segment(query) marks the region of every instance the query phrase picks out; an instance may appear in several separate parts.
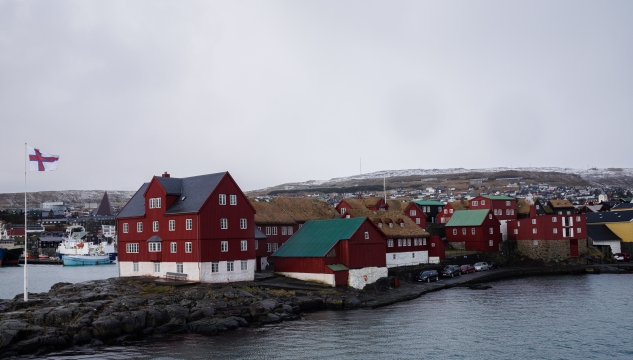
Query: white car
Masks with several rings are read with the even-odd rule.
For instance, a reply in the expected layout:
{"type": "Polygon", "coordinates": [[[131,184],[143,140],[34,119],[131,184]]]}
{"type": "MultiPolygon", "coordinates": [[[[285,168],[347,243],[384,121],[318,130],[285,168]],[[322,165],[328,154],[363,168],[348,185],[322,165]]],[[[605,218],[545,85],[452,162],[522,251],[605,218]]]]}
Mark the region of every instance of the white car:
{"type": "Polygon", "coordinates": [[[478,262],[474,264],[475,270],[476,271],[480,271],[489,270],[489,266],[488,263],[484,262],[478,262]]]}

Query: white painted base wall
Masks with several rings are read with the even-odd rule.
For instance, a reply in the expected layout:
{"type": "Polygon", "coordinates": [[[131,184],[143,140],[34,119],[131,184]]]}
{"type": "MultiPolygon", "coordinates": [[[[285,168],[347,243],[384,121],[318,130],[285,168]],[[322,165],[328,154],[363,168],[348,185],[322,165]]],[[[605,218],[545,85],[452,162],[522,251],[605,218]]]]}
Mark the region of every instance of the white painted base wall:
{"type": "Polygon", "coordinates": [[[358,289],[363,289],[367,284],[371,284],[376,282],[380,278],[388,276],[388,271],[387,267],[366,267],[368,268],[356,269],[350,269],[349,272],[348,282],[348,286],[358,289]]]}
{"type": "MultiPolygon", "coordinates": [[[[211,263],[183,262],[183,273],[188,275],[187,280],[209,283],[222,283],[240,281],[254,281],[255,259],[248,260],[248,270],[241,270],[241,261],[234,261],[234,271],[230,272],[227,271],[227,261],[219,261],[219,272],[215,273],[211,273],[211,263]]],[[[138,271],[133,271],[133,262],[123,261],[119,261],[119,273],[120,277],[135,276],[165,277],[167,272],[176,272],[176,262],[160,262],[160,272],[154,272],[154,262],[138,262],[138,271]]]]}
{"type": "Polygon", "coordinates": [[[240,281],[250,281],[254,280],[254,275],[256,260],[254,259],[249,259],[247,264],[248,270],[241,270],[241,261],[234,261],[234,271],[227,271],[227,261],[219,261],[219,271],[215,273],[212,272],[212,263],[209,262],[201,263],[201,282],[210,283],[224,283],[240,281]]]}
{"type": "Polygon", "coordinates": [[[421,264],[425,264],[429,262],[428,255],[428,251],[417,251],[413,252],[408,252],[386,253],[386,264],[388,268],[402,266],[413,266],[421,264]]]}
{"type": "Polygon", "coordinates": [[[309,273],[287,272],[277,272],[277,273],[285,276],[302,280],[315,282],[327,284],[335,287],[335,281],[334,274],[323,274],[309,273]]]}
{"type": "Polygon", "coordinates": [[[268,264],[267,257],[261,257],[260,262],[260,268],[263,270],[265,270],[268,264]]]}
{"type": "Polygon", "coordinates": [[[612,253],[620,253],[621,251],[621,242],[619,241],[593,241],[593,244],[597,246],[604,246],[609,245],[611,248],[612,253]]]}
{"type": "Polygon", "coordinates": [[[507,227],[507,220],[500,220],[500,231],[502,235],[502,241],[506,241],[508,240],[507,227]]]}
{"type": "Polygon", "coordinates": [[[440,262],[440,257],[429,257],[429,263],[434,264],[439,264],[440,262]]]}

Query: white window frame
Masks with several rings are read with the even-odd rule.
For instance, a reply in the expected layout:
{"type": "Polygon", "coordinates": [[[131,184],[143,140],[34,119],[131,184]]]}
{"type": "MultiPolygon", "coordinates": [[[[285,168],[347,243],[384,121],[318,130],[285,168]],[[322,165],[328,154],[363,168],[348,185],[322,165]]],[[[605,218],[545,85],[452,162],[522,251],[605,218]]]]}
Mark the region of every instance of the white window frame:
{"type": "Polygon", "coordinates": [[[580,216],[576,216],[576,221],[579,222],[581,221],[580,216]]]}
{"type": "Polygon", "coordinates": [[[192,230],[193,226],[192,225],[192,219],[186,219],[186,230],[192,230]]]}
{"type": "Polygon", "coordinates": [[[211,272],[214,273],[219,273],[219,262],[212,262],[211,265],[211,272]]]}
{"type": "Polygon", "coordinates": [[[160,262],[155,262],[153,263],[154,265],[154,271],[155,273],[159,273],[160,271],[160,262]]]}
{"type": "Polygon", "coordinates": [[[184,273],[184,264],[181,262],[177,262],[176,265],[176,272],[179,273],[184,273]]]}
{"type": "Polygon", "coordinates": [[[128,223],[124,223],[123,226],[123,233],[128,233],[129,231],[129,225],[128,223]]]}
{"type": "Polygon", "coordinates": [[[139,253],[139,244],[137,243],[130,243],[126,244],[126,253],[139,253]]]}
{"type": "Polygon", "coordinates": [[[272,235],[277,235],[278,231],[277,233],[277,226],[274,226],[270,229],[272,229],[272,235]]]}
{"type": "Polygon", "coordinates": [[[247,240],[241,240],[240,243],[240,247],[241,251],[247,251],[247,240]]]}
{"type": "Polygon", "coordinates": [[[139,263],[137,262],[133,262],[133,272],[138,272],[139,270],[139,263]]]}
{"type": "Polygon", "coordinates": [[[369,239],[369,233],[370,232],[366,231],[364,237],[365,235],[365,239],[369,239]]]}
{"type": "Polygon", "coordinates": [[[410,216],[416,216],[416,210],[412,209],[411,211],[410,209],[410,216]]]}
{"type": "Polygon", "coordinates": [[[267,252],[272,252],[272,243],[267,243],[267,252]]]}
{"type": "Polygon", "coordinates": [[[553,234],[557,234],[558,233],[558,229],[556,228],[551,229],[553,230],[553,234]]]}
{"type": "Polygon", "coordinates": [[[481,205],[484,206],[485,204],[485,200],[481,200],[481,205]]]}
{"type": "Polygon", "coordinates": [[[185,242],[185,252],[188,253],[192,253],[192,242],[185,242]]]}
{"type": "Polygon", "coordinates": [[[398,247],[401,247],[402,245],[402,239],[398,239],[398,247]]]}
{"type": "Polygon", "coordinates": [[[173,253],[177,253],[177,243],[175,242],[170,242],[170,252],[173,253]]]}
{"type": "Polygon", "coordinates": [[[175,231],[175,220],[169,220],[169,231],[175,231]]]}
{"type": "Polygon", "coordinates": [[[228,252],[228,241],[221,241],[221,252],[228,252]]]}
{"type": "Polygon", "coordinates": [[[153,221],[152,224],[152,228],[153,232],[158,232],[159,230],[159,222],[157,221],[153,221]]]}
{"type": "Polygon", "coordinates": [[[455,209],[449,209],[449,213],[452,214],[453,214],[454,210],[455,209]]]}
{"type": "Polygon", "coordinates": [[[455,227],[453,230],[453,235],[457,235],[457,230],[455,227]]]}
{"type": "Polygon", "coordinates": [[[493,246],[494,245],[494,241],[493,240],[489,240],[489,246],[493,246]]]}
{"type": "Polygon", "coordinates": [[[293,228],[292,226],[288,226],[288,235],[293,235],[293,228]]]}
{"type": "Polygon", "coordinates": [[[518,233],[518,229],[514,229],[514,234],[517,235],[518,233]]]}
{"type": "Polygon", "coordinates": [[[552,217],[552,222],[556,222],[557,220],[557,218],[556,217],[552,217]]]}
{"type": "Polygon", "coordinates": [[[220,221],[220,229],[228,229],[228,219],[226,218],[221,218],[220,221]]]}
{"type": "Polygon", "coordinates": [[[229,201],[230,205],[237,205],[237,195],[232,194],[230,195],[229,196],[229,201]]]}
{"type": "Polygon", "coordinates": [[[511,206],[511,201],[507,200],[509,201],[506,201],[506,206],[511,206]]]}
{"type": "Polygon", "coordinates": [[[476,232],[475,228],[471,228],[471,235],[475,235],[476,233],[476,232]]]}
{"type": "Polygon", "coordinates": [[[343,206],[340,210],[341,215],[344,215],[346,212],[346,208],[344,207],[343,206]]]}
{"type": "Polygon", "coordinates": [[[491,226],[489,229],[489,234],[493,234],[494,232],[494,230],[491,226]]]}
{"type": "Polygon", "coordinates": [[[256,239],[254,243],[255,249],[256,250],[258,250],[258,245],[259,241],[257,240],[256,239]]]}
{"type": "Polygon", "coordinates": [[[536,219],[532,219],[532,224],[536,224],[536,219]]]}
{"type": "Polygon", "coordinates": [[[281,235],[287,235],[287,228],[284,226],[282,226],[281,229],[281,235]]]}
{"type": "Polygon", "coordinates": [[[472,201],[472,206],[478,206],[479,204],[479,202],[477,201],[472,201]]]}
{"type": "Polygon", "coordinates": [[[407,246],[411,246],[411,240],[409,237],[407,240],[407,246]]]}
{"type": "Polygon", "coordinates": [[[272,247],[273,252],[276,252],[278,249],[279,248],[278,243],[274,243],[273,242],[272,247]]]}
{"type": "Polygon", "coordinates": [[[537,232],[537,228],[533,228],[533,234],[536,234],[537,232]]]}
{"type": "Polygon", "coordinates": [[[162,246],[161,242],[149,242],[148,245],[148,251],[151,252],[161,252],[162,250],[162,246]]]}
{"type": "Polygon", "coordinates": [[[466,235],[467,231],[466,228],[462,228],[462,235],[466,235]]]}
{"type": "Polygon", "coordinates": [[[581,233],[581,228],[579,227],[575,230],[577,230],[577,234],[581,233]]]}
{"type": "Polygon", "coordinates": [[[394,246],[393,239],[388,239],[387,241],[387,245],[388,247],[392,247],[394,246]]]}
{"type": "Polygon", "coordinates": [[[246,260],[241,260],[241,271],[247,271],[248,269],[248,261],[246,260]]]}
{"type": "Polygon", "coordinates": [[[271,228],[270,226],[266,226],[265,233],[265,235],[271,235],[271,228]]]}
{"type": "Polygon", "coordinates": [[[234,261],[227,261],[227,272],[233,272],[234,270],[234,261]]]}
{"type": "Polygon", "coordinates": [[[240,221],[240,229],[247,229],[247,219],[245,218],[241,218],[240,221]]]}
{"type": "Polygon", "coordinates": [[[219,205],[226,205],[226,194],[219,194],[219,205]]]}
{"type": "Polygon", "coordinates": [[[137,222],[137,233],[142,233],[143,231],[143,223],[141,222],[137,222]]]}
{"type": "Polygon", "coordinates": [[[427,245],[427,240],[428,239],[424,238],[422,240],[422,245],[425,246],[427,245]]]}

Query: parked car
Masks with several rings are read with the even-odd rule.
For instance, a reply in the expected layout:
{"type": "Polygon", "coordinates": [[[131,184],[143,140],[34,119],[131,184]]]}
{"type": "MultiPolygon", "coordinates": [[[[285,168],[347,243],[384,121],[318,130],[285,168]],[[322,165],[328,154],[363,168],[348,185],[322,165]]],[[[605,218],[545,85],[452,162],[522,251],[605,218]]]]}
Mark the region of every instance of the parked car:
{"type": "Polygon", "coordinates": [[[498,262],[492,262],[488,263],[488,265],[490,270],[495,269],[499,269],[499,267],[500,267],[498,262]]]}
{"type": "Polygon", "coordinates": [[[626,253],[615,253],[614,255],[614,259],[617,261],[630,262],[630,254],[626,253]]]}
{"type": "Polygon", "coordinates": [[[442,271],[442,276],[448,277],[461,276],[461,270],[460,266],[456,265],[447,265],[442,271]]]}
{"type": "Polygon", "coordinates": [[[466,264],[461,266],[461,273],[463,274],[474,273],[475,271],[475,269],[473,265],[469,264],[466,264]]]}
{"type": "Polygon", "coordinates": [[[435,270],[426,270],[419,273],[417,279],[415,280],[423,282],[439,281],[439,275],[437,271],[435,270]]]}
{"type": "Polygon", "coordinates": [[[490,269],[488,263],[484,262],[477,262],[479,263],[475,263],[474,266],[476,271],[481,271],[488,270],[490,269]]]}

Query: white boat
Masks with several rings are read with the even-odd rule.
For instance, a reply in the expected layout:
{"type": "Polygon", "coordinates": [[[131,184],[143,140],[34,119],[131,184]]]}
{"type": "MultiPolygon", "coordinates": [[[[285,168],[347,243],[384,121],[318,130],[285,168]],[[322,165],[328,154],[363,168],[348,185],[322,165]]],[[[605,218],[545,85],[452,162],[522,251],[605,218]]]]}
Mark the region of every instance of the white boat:
{"type": "Polygon", "coordinates": [[[101,244],[104,249],[105,253],[107,253],[112,261],[116,260],[117,254],[117,245],[116,234],[114,225],[102,225],[102,233],[103,239],[101,244]]]}
{"type": "Polygon", "coordinates": [[[58,246],[56,250],[57,256],[61,259],[68,255],[89,255],[92,248],[93,252],[100,246],[84,241],[88,234],[83,226],[77,225],[72,225],[67,228],[63,241],[58,246]]]}
{"type": "Polygon", "coordinates": [[[79,266],[100,265],[111,264],[110,257],[107,253],[106,255],[67,255],[63,257],[63,266],[79,266]]]}

